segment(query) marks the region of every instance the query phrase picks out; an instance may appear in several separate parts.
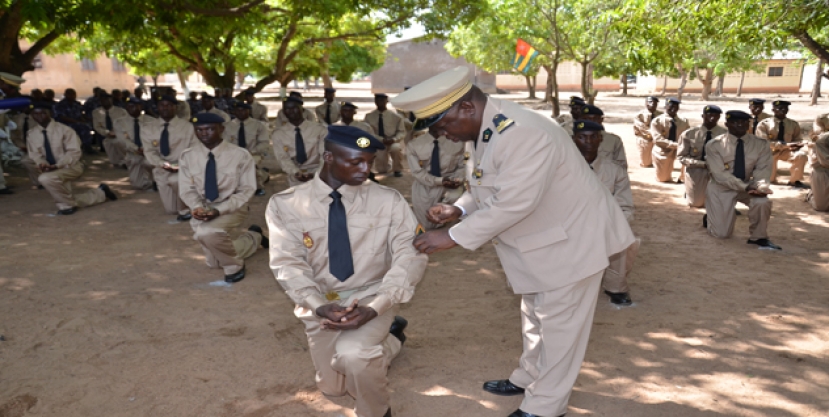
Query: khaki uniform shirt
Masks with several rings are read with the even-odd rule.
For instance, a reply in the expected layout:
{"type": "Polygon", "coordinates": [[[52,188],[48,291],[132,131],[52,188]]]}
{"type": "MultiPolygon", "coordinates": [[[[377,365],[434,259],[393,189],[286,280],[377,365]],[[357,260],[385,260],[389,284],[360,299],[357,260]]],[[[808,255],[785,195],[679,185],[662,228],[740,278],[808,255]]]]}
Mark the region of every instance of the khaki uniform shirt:
{"type": "MultiPolygon", "coordinates": [[[[761,121],[758,125],[756,131],[755,136],[763,139],[767,139],[771,147],[773,153],[778,153],[789,149],[785,144],[781,144],[777,139],[779,128],[781,121],[775,117],[771,117],[761,121]]],[[[802,142],[802,133],[799,123],[791,119],[787,118],[783,122],[785,127],[784,136],[786,144],[798,142],[802,142]]]]}
{"type": "MultiPolygon", "coordinates": [[[[106,127],[106,110],[104,107],[100,107],[92,111],[93,129],[99,134],[106,137],[110,132],[106,127]]],[[[110,118],[114,129],[115,127],[115,121],[120,118],[129,116],[127,112],[123,108],[112,106],[109,111],[110,118]]]]}
{"type": "Polygon", "coordinates": [[[468,189],[455,204],[464,210],[466,217],[450,229],[450,236],[462,247],[473,250],[492,240],[511,285],[515,293],[524,294],[542,292],[564,287],[597,273],[607,267],[609,257],[624,250],[634,242],[634,236],[620,208],[589,167],[569,136],[549,118],[513,102],[488,98],[478,139],[469,161],[473,166],[468,177],[468,189]],[[508,119],[498,122],[494,119],[499,114],[508,119]]]}
{"type": "MultiPolygon", "coordinates": [[[[244,122],[246,149],[254,156],[254,160],[258,162],[265,157],[271,152],[270,140],[270,136],[267,125],[261,121],[249,116],[244,122]]],[[[224,140],[238,146],[238,137],[241,121],[238,119],[234,119],[224,124],[225,128],[223,135],[224,140]]]]}
{"type": "Polygon", "coordinates": [[[812,142],[808,144],[808,150],[809,162],[813,169],[822,171],[829,172],[829,132],[820,135],[812,142]]]}
{"type": "Polygon", "coordinates": [[[331,103],[325,102],[315,108],[316,117],[319,123],[325,126],[329,125],[325,121],[326,110],[330,105],[330,118],[331,124],[336,123],[340,118],[340,111],[341,107],[340,103],[336,102],[331,103]]]}
{"type": "Polygon", "coordinates": [[[825,113],[816,117],[813,123],[813,128],[809,137],[816,138],[823,133],[829,132],[829,113],[825,113]]]}
{"type": "Polygon", "coordinates": [[[756,117],[752,115],[752,119],[750,120],[749,131],[748,133],[755,135],[756,135],[756,128],[759,124],[760,122],[764,120],[772,117],[772,116],[764,112],[762,112],[757,116],[756,117]]]}
{"type": "Polygon", "coordinates": [[[772,155],[767,141],[750,134],[743,135],[744,146],[746,182],[734,176],[734,162],[738,137],[727,133],[709,142],[706,146],[706,163],[712,179],[724,187],[738,192],[744,191],[751,181],[759,185],[769,185],[772,169],[772,155]]]}
{"type": "MultiPolygon", "coordinates": [[[[114,130],[116,134],[116,138],[124,147],[127,152],[136,153],[138,148],[134,141],[134,118],[128,114],[124,117],[119,118],[114,121],[114,130]]],[[[139,126],[139,131],[143,138],[143,125],[147,123],[154,123],[157,119],[142,114],[138,116],[139,126]]],[[[142,141],[142,148],[143,146],[143,140],[142,141]]]]}
{"type": "Polygon", "coordinates": [[[270,200],[266,214],[270,235],[270,266],[278,282],[295,303],[315,311],[318,307],[327,303],[326,293],[358,290],[367,296],[377,295],[374,299],[364,305],[373,308],[380,316],[396,304],[408,302],[413,296],[416,284],[422,279],[429,257],[416,251],[412,243],[416,234],[417,222],[406,200],[395,190],[367,181],[358,186],[343,185],[338,189],[346,212],[348,233],[352,251],[354,274],[342,282],[330,273],[328,251],[328,221],[332,189],[317,176],[308,182],[275,195],[270,200]]]}
{"type": "Polygon", "coordinates": [[[370,125],[375,133],[381,141],[387,138],[399,142],[403,140],[406,134],[404,119],[394,112],[389,110],[382,112],[385,138],[379,138],[379,123],[380,111],[376,109],[366,115],[364,121],[370,125]]]}
{"type": "Polygon", "coordinates": [[[676,124],[676,142],[673,142],[668,139],[671,125],[671,118],[668,114],[663,114],[654,119],[651,124],[650,132],[655,146],[654,151],[659,151],[664,155],[668,155],[674,150],[678,148],[679,139],[684,131],[688,130],[690,127],[688,120],[678,116],[673,119],[676,124]]]}
{"type": "Polygon", "coordinates": [[[53,156],[59,169],[66,168],[80,161],[82,155],[81,146],[81,142],[75,131],[70,127],[53,120],[45,128],[36,123],[32,125],[27,135],[27,148],[29,157],[38,165],[47,164],[44,148],[44,140],[43,131],[46,131],[53,156]]]}
{"type": "Polygon", "coordinates": [[[271,137],[273,142],[274,154],[282,169],[287,175],[292,176],[301,171],[308,173],[318,170],[322,164],[322,156],[324,149],[324,139],[327,134],[327,129],[316,122],[305,120],[299,127],[300,129],[307,157],[308,158],[304,164],[300,165],[296,162],[296,132],[295,130],[296,126],[289,124],[278,128],[273,132],[271,137]]]}
{"type": "Polygon", "coordinates": [[[224,120],[225,123],[229,122],[231,119],[229,115],[225,112],[215,107],[214,107],[209,110],[203,110],[199,112],[202,113],[212,113],[221,116],[224,120]]]}
{"type": "Polygon", "coordinates": [[[409,141],[407,149],[407,158],[412,175],[416,181],[428,187],[443,187],[442,180],[445,177],[462,180],[465,176],[464,144],[461,142],[455,143],[442,136],[438,139],[441,173],[440,177],[433,176],[430,172],[432,154],[434,147],[434,137],[427,133],[409,141]]]}
{"type": "Polygon", "coordinates": [[[598,149],[599,155],[602,155],[606,158],[621,166],[626,170],[628,166],[626,157],[626,153],[621,138],[617,135],[606,131],[602,131],[603,140],[598,149]]]}
{"type": "Polygon", "coordinates": [[[197,142],[193,126],[190,122],[180,118],[175,117],[170,120],[168,128],[168,132],[170,151],[169,155],[163,156],[160,151],[160,140],[161,134],[164,128],[165,121],[161,118],[147,118],[141,128],[141,139],[143,144],[144,154],[148,162],[155,167],[160,167],[166,162],[172,165],[178,164],[179,159],[182,152],[197,142]]]}
{"type": "Polygon", "coordinates": [[[346,124],[341,120],[333,124],[340,126],[351,126],[356,127],[369,133],[372,135],[376,135],[372,128],[369,124],[361,121],[353,120],[350,124],[346,124]]]}
{"type": "Polygon", "coordinates": [[[206,208],[216,209],[223,215],[234,212],[246,206],[257,187],[254,161],[249,152],[235,145],[223,141],[211,151],[200,142],[185,150],[180,157],[179,184],[180,196],[183,202],[192,209],[201,207],[206,208]],[[219,195],[217,199],[211,202],[204,197],[204,190],[206,166],[212,151],[216,164],[216,173],[219,195]]]}
{"type": "Polygon", "coordinates": [[[264,105],[254,100],[251,105],[250,118],[258,120],[265,123],[266,125],[269,123],[268,114],[268,108],[264,105]]]}
{"type": "MultiPolygon", "coordinates": [[[[706,168],[706,162],[702,159],[702,154],[705,144],[706,137],[709,130],[704,126],[695,127],[685,131],[680,137],[677,155],[679,162],[690,168],[706,168]]],[[[727,129],[718,125],[711,130],[711,138],[712,142],[716,138],[727,133],[727,129]]]]}
{"type": "Polygon", "coordinates": [[[560,115],[554,118],[554,119],[560,126],[564,126],[566,124],[570,125],[572,128],[572,124],[574,121],[574,119],[570,113],[561,113],[560,115]]]}
{"type": "Polygon", "coordinates": [[[634,220],[634,207],[630,181],[629,177],[625,169],[612,161],[607,159],[603,155],[598,155],[596,159],[590,165],[593,171],[597,176],[599,180],[611,193],[620,207],[627,221],[630,222],[634,220]]]}
{"type": "MultiPolygon", "coordinates": [[[[284,126],[290,124],[282,109],[280,109],[277,114],[276,119],[276,127],[284,126]]],[[[303,115],[304,119],[308,121],[317,122],[317,119],[313,111],[309,109],[303,108],[303,115]]]]}
{"type": "Polygon", "coordinates": [[[638,113],[635,117],[633,127],[635,136],[639,137],[647,141],[653,141],[650,131],[652,121],[665,113],[658,110],[656,110],[652,115],[647,109],[638,113]]]}

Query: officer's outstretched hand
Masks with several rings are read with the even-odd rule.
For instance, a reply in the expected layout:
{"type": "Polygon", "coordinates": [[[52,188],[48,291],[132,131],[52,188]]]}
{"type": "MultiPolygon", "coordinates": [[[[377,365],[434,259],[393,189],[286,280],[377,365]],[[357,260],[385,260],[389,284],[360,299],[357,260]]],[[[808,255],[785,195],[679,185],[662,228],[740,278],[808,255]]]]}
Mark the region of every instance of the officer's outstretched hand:
{"type": "Polygon", "coordinates": [[[431,222],[437,224],[444,224],[459,219],[463,213],[459,207],[442,203],[432,206],[427,212],[427,219],[431,222]]]}
{"type": "Polygon", "coordinates": [[[422,253],[430,254],[453,248],[458,244],[453,240],[449,234],[448,229],[440,229],[438,230],[430,231],[417,236],[415,238],[413,243],[417,250],[422,253]]]}

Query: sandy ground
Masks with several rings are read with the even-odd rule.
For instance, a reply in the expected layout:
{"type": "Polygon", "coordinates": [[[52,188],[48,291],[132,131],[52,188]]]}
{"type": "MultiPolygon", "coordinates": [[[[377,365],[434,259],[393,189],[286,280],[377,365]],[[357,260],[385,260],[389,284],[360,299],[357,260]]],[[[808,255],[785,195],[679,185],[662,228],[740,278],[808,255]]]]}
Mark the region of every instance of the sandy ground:
{"type": "MultiPolygon", "coordinates": [[[[187,223],[171,224],[156,193],[130,191],[125,171],[111,168],[102,157],[87,158],[87,171],[75,187],[92,187],[105,180],[122,196],[119,201],[85,209],[70,217],[53,217],[55,208],[47,192],[30,190],[20,168],[5,172],[17,194],[0,199],[0,417],[43,416],[353,416],[351,399],[327,399],[318,392],[302,326],[292,314],[293,306],[269,272],[267,252],[261,251],[248,260],[248,278],[229,288],[209,286],[223,275],[207,268],[187,223]]],[[[701,227],[701,211],[684,206],[682,185],[656,183],[652,170],[640,168],[629,120],[643,100],[602,96],[597,103],[608,109],[609,129],[625,138],[637,212],[633,229],[644,242],[630,281],[634,306],[617,309],[601,294],[586,359],[572,396],[568,416],[811,416],[829,416],[829,222],[826,214],[813,212],[802,200],[803,192],[776,185],[770,236],[785,249],[777,254],[746,245],[748,221],[745,215],[738,218],[734,237],[723,241],[709,237],[701,227]]],[[[485,380],[508,377],[521,353],[519,298],[511,293],[492,246],[471,252],[459,248],[435,255],[413,301],[401,309],[410,323],[407,343],[389,371],[394,416],[505,416],[517,408],[521,399],[491,396],[479,388],[485,380]]],[[[253,197],[249,223],[264,225],[265,197],[253,197]]],[[[411,178],[382,179],[408,197],[411,178]]],[[[702,103],[688,102],[681,112],[698,121],[702,103]]],[[[269,194],[287,187],[280,173],[267,186],[269,194]]],[[[367,92],[354,90],[350,99],[370,103],[367,92]]],[[[809,121],[818,110],[811,108],[794,117],[809,121]]],[[[719,103],[730,108],[744,108],[744,102],[719,103]]]]}

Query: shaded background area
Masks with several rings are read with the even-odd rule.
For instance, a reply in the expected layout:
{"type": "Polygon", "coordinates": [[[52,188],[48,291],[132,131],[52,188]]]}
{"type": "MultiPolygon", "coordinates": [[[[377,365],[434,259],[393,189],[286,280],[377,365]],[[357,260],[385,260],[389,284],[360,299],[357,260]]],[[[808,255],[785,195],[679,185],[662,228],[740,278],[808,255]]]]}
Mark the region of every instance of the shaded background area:
{"type": "MultiPolygon", "coordinates": [[[[52,217],[55,205],[44,191],[29,190],[21,170],[11,169],[8,180],[18,193],[0,198],[0,335],[0,416],[329,416],[353,416],[349,398],[326,398],[318,392],[302,326],[292,313],[293,305],[274,280],[262,250],[248,260],[248,278],[228,289],[208,285],[222,278],[221,271],[208,269],[188,223],[170,224],[156,193],[130,191],[125,171],[111,169],[102,156],[86,160],[88,169],[76,187],[92,187],[105,180],[122,196],[117,202],[85,209],[70,217],[52,217]]],[[[640,168],[630,124],[613,124],[606,127],[623,137],[628,154],[637,218],[632,228],[644,240],[631,280],[633,307],[617,309],[601,294],[586,360],[572,396],[568,416],[826,416],[829,409],[829,266],[829,220],[802,201],[803,193],[776,185],[770,237],[785,250],[770,253],[745,244],[748,234],[748,216],[738,216],[734,238],[717,241],[701,228],[702,211],[685,207],[682,185],[656,183],[652,170],[640,168]]],[[[389,371],[394,416],[505,416],[517,408],[521,399],[491,396],[479,389],[484,380],[508,377],[521,352],[519,298],[509,290],[495,252],[489,245],[475,252],[458,249],[435,255],[413,301],[401,311],[410,322],[407,344],[389,371]]],[[[253,197],[248,224],[263,225],[267,197],[253,197]]],[[[380,180],[409,197],[410,176],[380,180]]],[[[608,99],[607,106],[636,109],[642,99],[608,99]]],[[[288,187],[280,173],[266,187],[269,194],[288,187]]]]}

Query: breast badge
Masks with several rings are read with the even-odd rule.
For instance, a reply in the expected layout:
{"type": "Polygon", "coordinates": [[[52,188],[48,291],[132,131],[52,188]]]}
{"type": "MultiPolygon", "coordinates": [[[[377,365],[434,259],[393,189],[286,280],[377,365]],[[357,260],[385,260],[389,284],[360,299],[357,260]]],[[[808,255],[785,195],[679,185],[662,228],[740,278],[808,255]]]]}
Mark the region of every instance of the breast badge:
{"type": "Polygon", "coordinates": [[[309,232],[303,232],[303,242],[307,249],[308,247],[309,249],[313,247],[314,243],[313,239],[310,237],[309,232]]]}
{"type": "Polygon", "coordinates": [[[492,136],[493,132],[491,129],[488,128],[484,130],[482,138],[482,142],[484,143],[488,143],[492,136]]]}
{"type": "Polygon", "coordinates": [[[157,147],[159,144],[160,143],[156,140],[153,140],[152,142],[152,146],[157,147]]]}
{"type": "Polygon", "coordinates": [[[330,291],[325,294],[326,300],[331,301],[335,301],[340,300],[340,297],[338,293],[334,291],[330,291]]]}

